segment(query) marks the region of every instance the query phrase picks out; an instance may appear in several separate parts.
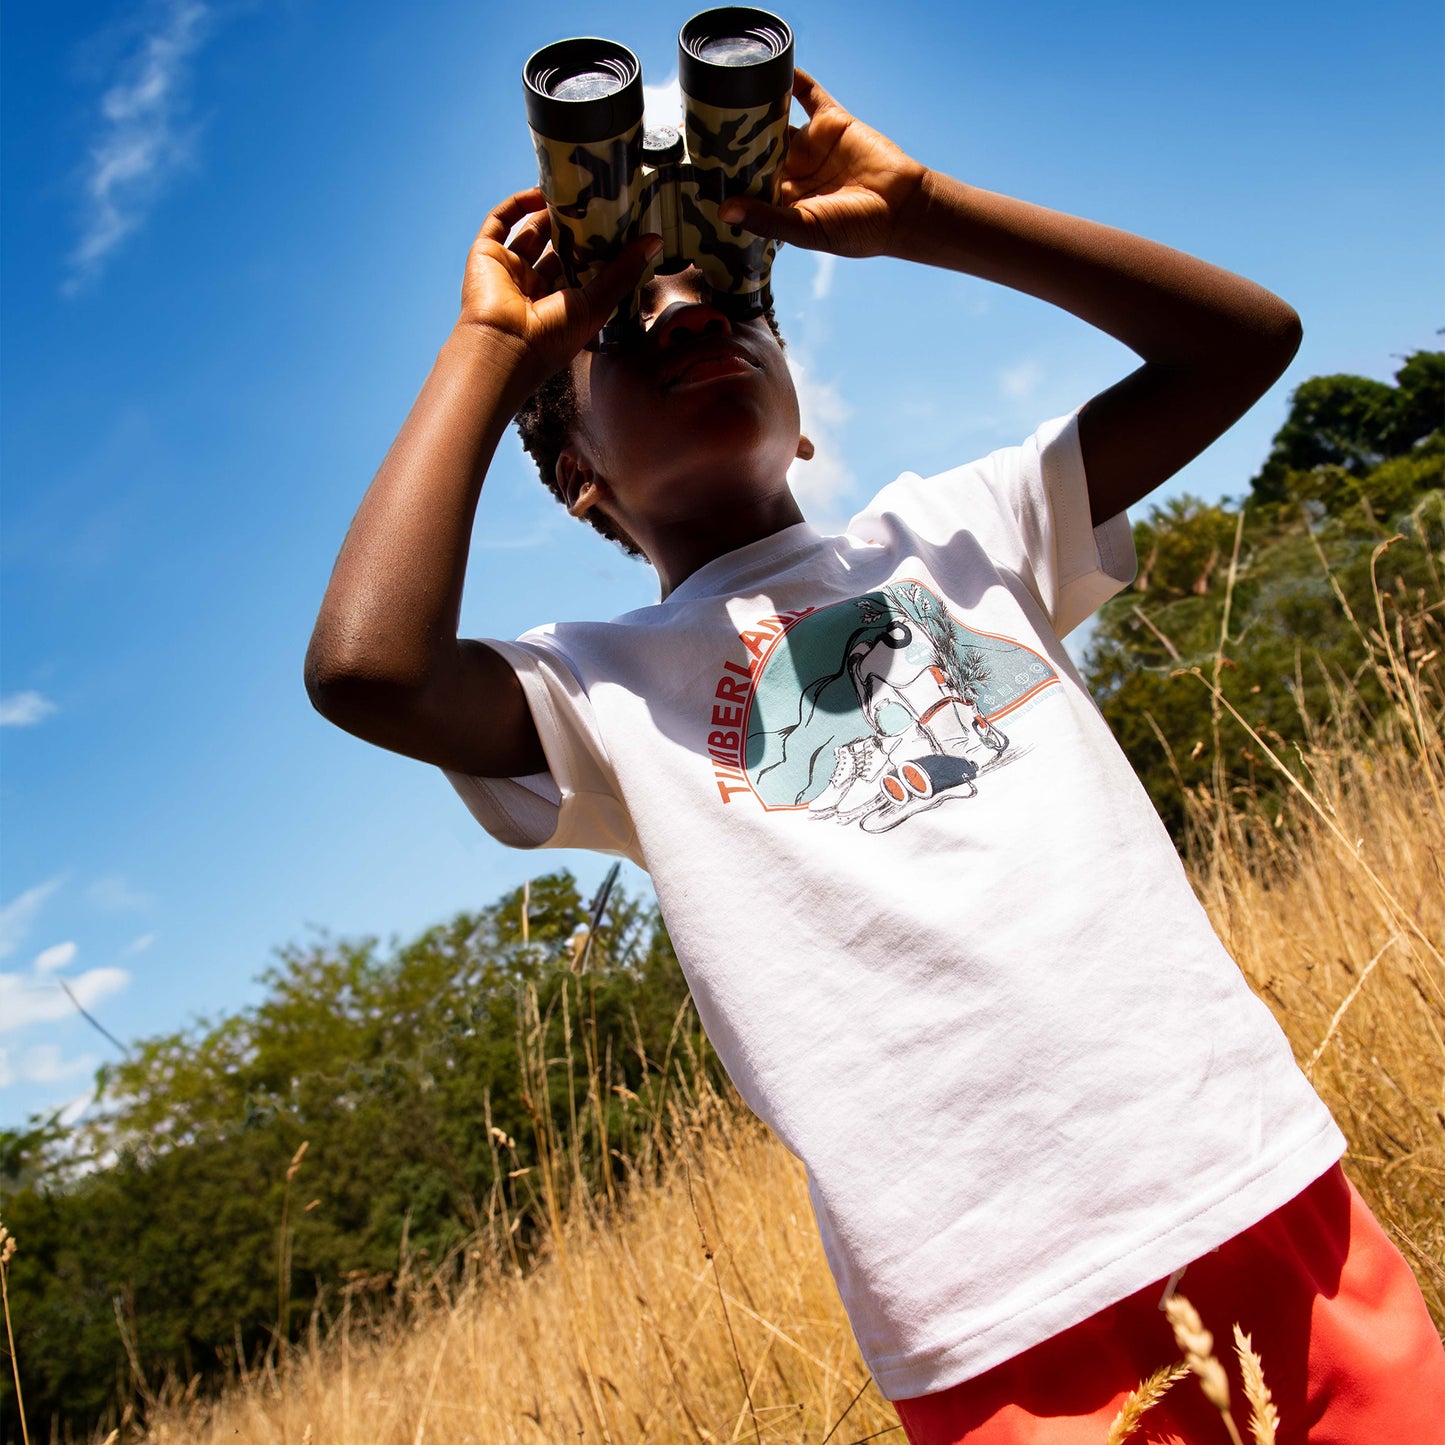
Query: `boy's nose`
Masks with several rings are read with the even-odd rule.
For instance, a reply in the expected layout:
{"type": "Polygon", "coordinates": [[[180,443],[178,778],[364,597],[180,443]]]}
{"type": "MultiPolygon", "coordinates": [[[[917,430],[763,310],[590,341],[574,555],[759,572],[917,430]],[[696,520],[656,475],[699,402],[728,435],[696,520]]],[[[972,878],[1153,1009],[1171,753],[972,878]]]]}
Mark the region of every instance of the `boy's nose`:
{"type": "Polygon", "coordinates": [[[654,323],[652,329],[656,345],[660,351],[666,351],[679,342],[685,342],[704,335],[732,336],[732,328],[728,318],[722,313],[706,303],[691,303],[679,302],[667,308],[654,323]]]}

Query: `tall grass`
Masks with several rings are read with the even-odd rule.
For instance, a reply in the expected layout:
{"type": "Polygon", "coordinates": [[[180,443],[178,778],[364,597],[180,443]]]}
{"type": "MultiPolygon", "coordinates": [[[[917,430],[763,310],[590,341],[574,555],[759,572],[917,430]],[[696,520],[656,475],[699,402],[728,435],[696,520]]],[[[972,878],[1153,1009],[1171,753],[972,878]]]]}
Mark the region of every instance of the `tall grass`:
{"type": "MultiPolygon", "coordinates": [[[[225,1396],[209,1405],[181,1389],[126,1427],[122,1439],[219,1445],[409,1445],[593,1440],[607,1442],[795,1441],[834,1445],[881,1437],[902,1442],[896,1417],[869,1382],[817,1244],[802,1168],[731,1098],[707,1085],[660,1094],[637,1129],[621,1190],[587,1188],[582,1160],[588,1149],[616,1150],[602,1130],[615,1081],[594,1052],[587,1056],[590,1088],[565,1137],[537,1110],[537,1164],[510,1197],[500,1192],[462,1260],[420,1273],[404,1260],[387,1312],[362,1311],[351,1294],[286,1357],[239,1369],[225,1396]],[[518,1235],[541,1240],[533,1256],[517,1252],[518,1235]]],[[[1379,595],[1375,617],[1357,619],[1362,661],[1385,685],[1388,710],[1367,716],[1349,679],[1335,679],[1331,716],[1310,721],[1308,746],[1293,749],[1255,732],[1250,747],[1285,782],[1283,794],[1221,785],[1193,796],[1191,870],[1198,893],[1247,977],[1280,1019],[1298,1058],[1349,1137],[1345,1168],[1415,1268],[1438,1326],[1445,1326],[1445,1113],[1445,803],[1441,597],[1379,595]]],[[[550,1077],[575,1067],[572,1057],[546,1058],[534,998],[522,1011],[528,1096],[545,1099],[550,1077]]],[[[1228,710],[1215,671],[1177,684],[1204,687],[1215,717],[1228,710]]],[[[1155,1392],[1172,1385],[1174,1361],[1161,1360],[1155,1392]]],[[[1257,1405],[1269,1397],[1245,1370],[1244,1391],[1257,1405]]],[[[491,1131],[500,1166],[511,1141],[491,1131]]],[[[580,976],[569,1017],[583,1017],[580,976]]]]}
{"type": "Polygon", "coordinates": [[[1305,720],[1308,744],[1294,749],[1251,731],[1251,745],[1286,786],[1282,802],[1249,789],[1199,793],[1191,799],[1192,880],[1214,924],[1251,984],[1276,1013],[1304,1069],[1350,1141],[1345,1169],[1415,1269],[1438,1328],[1445,1329],[1445,1211],[1439,1202],[1445,1179],[1445,626],[1445,592],[1437,581],[1434,594],[1375,591],[1375,617],[1351,619],[1360,640],[1361,670],[1371,670],[1389,700],[1383,712],[1368,712],[1350,678],[1331,679],[1329,717],[1305,720]]]}

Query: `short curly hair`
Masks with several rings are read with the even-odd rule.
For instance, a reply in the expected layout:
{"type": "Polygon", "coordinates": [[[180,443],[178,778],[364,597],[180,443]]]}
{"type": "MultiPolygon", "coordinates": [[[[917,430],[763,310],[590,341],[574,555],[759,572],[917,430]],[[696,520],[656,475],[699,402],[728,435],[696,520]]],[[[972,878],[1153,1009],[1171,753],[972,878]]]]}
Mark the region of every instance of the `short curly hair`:
{"type": "MultiPolygon", "coordinates": [[[[556,475],[558,458],[571,439],[577,416],[577,397],[570,364],[546,380],[523,402],[514,419],[523,447],[536,464],[542,480],[557,501],[566,507],[568,501],[559,488],[556,475]]],[[[616,544],[631,557],[646,558],[632,538],[598,508],[593,506],[582,518],[603,536],[616,544]]],[[[774,310],[771,306],[762,314],[780,347],[786,345],[777,323],[774,310]]]]}

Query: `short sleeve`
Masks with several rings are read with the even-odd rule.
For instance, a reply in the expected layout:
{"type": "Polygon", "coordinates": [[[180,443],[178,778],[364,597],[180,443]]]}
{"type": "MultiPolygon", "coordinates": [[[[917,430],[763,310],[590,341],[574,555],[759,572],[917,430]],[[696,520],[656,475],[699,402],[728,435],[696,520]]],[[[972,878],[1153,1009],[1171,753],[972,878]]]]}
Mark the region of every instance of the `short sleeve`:
{"type": "Polygon", "coordinates": [[[996,563],[1011,570],[1032,593],[1060,637],[1067,635],[1135,577],[1136,565],[1130,522],[1123,511],[1095,527],[1092,521],[1076,410],[1044,423],[1021,445],[998,450],[976,462],[927,478],[906,474],[881,492],[849,528],[866,537],[893,511],[904,524],[939,543],[964,529],[976,534],[996,563]]]}
{"type": "Polygon", "coordinates": [[[514,643],[487,639],[486,644],[511,665],[522,686],[548,762],[547,772],[516,778],[484,778],[442,769],[474,817],[498,841],[516,848],[584,848],[628,857],[644,867],[632,823],[618,786],[589,697],[571,667],[533,633],[514,643]]]}

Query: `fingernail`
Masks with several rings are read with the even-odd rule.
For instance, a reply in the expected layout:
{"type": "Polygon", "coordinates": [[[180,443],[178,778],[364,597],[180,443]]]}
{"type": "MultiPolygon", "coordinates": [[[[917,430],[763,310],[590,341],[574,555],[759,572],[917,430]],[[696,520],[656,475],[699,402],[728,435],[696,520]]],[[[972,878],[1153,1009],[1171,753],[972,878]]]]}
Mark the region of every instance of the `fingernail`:
{"type": "Polygon", "coordinates": [[[651,236],[645,240],[645,254],[648,260],[655,258],[663,248],[663,240],[661,236],[651,236]]]}
{"type": "Polygon", "coordinates": [[[744,205],[735,199],[731,199],[724,202],[719,208],[718,214],[720,219],[728,223],[734,223],[740,220],[744,213],[744,205]]]}

